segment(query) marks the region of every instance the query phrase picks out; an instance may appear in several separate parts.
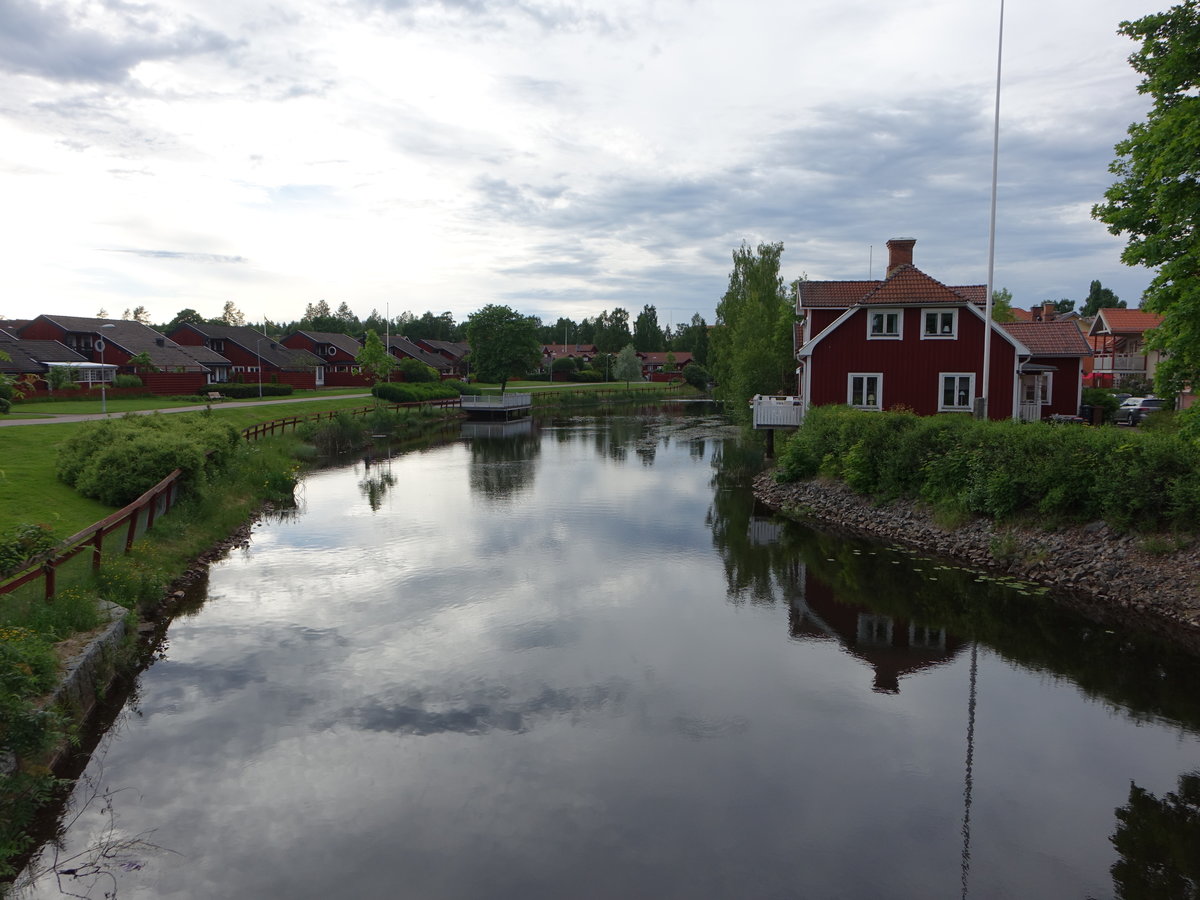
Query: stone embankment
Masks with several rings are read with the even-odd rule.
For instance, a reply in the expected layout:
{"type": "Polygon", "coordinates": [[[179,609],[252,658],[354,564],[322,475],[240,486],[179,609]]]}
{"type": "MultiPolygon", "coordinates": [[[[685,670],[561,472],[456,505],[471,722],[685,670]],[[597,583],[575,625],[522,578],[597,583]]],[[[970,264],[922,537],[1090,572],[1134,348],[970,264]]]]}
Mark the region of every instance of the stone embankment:
{"type": "Polygon", "coordinates": [[[822,528],[903,544],[930,556],[946,558],[1050,587],[1057,597],[1095,618],[1139,625],[1200,651],[1200,540],[1181,540],[1169,535],[1120,534],[1101,522],[1051,529],[1001,524],[977,517],[955,528],[941,528],[925,506],[907,501],[877,504],[841,483],[817,479],[780,485],[770,471],[760,474],[754,484],[756,498],[776,511],[822,528]]]}

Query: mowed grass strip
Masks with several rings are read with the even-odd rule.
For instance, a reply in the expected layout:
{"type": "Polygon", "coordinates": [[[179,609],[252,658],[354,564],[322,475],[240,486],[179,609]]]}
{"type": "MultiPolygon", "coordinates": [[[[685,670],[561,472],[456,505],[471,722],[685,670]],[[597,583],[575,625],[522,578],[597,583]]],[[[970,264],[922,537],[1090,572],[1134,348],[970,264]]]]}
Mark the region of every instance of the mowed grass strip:
{"type": "MultiPolygon", "coordinates": [[[[115,509],[81,496],[56,478],[57,448],[79,427],[79,423],[59,423],[0,427],[0,533],[6,533],[20,523],[45,524],[61,537],[68,537],[110,514],[115,509]]],[[[228,420],[240,429],[276,419],[346,408],[358,408],[370,405],[371,401],[365,398],[345,397],[323,399],[280,405],[223,408],[214,404],[212,415],[228,420]]]]}

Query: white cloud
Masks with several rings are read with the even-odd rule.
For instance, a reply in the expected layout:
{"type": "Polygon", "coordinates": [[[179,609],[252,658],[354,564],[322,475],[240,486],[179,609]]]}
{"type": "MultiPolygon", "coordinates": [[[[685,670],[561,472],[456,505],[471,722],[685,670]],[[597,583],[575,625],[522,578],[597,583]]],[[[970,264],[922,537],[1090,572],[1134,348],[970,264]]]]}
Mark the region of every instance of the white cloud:
{"type": "MultiPolygon", "coordinates": [[[[944,1],[909,10],[873,0],[806,3],[682,3],[397,2],[330,4],[214,4],[20,3],[8,6],[0,57],[10,87],[0,106],[0,184],[8,214],[0,230],[8,255],[9,316],[119,309],[136,299],[163,322],[184,306],[215,316],[231,298],[252,318],[293,319],[314,299],[346,300],[355,310],[451,310],[460,319],[486,302],[504,302],[549,318],[652,303],[678,321],[697,311],[709,318],[728,276],[729,252],[743,239],[785,242],[785,276],[850,277],[862,273],[868,253],[899,233],[919,238],[916,263],[943,281],[984,280],[997,9],[944,1]]],[[[1012,9],[1006,22],[997,277],[1025,305],[1051,295],[1081,298],[1094,277],[1134,301],[1149,275],[1119,265],[1121,243],[1085,215],[1107,185],[1112,146],[1144,107],[1125,59],[1134,46],[1115,32],[1118,21],[1158,9],[1103,0],[1082,17],[1074,5],[1055,0],[1036,9],[1012,9]]]]}

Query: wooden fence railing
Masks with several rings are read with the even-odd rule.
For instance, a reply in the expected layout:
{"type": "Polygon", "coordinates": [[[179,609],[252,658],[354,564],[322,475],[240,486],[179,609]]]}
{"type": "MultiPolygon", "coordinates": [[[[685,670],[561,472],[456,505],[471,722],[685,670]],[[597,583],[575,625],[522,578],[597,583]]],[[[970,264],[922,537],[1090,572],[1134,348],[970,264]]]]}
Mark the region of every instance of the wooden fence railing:
{"type": "MultiPolygon", "coordinates": [[[[286,417],[248,427],[241,432],[246,440],[256,440],[262,437],[293,430],[304,422],[333,419],[340,414],[347,413],[352,416],[364,416],[380,408],[373,405],[361,407],[286,417]]],[[[394,411],[402,409],[428,406],[437,408],[458,407],[462,404],[458,396],[451,398],[400,403],[383,404],[382,408],[394,411]]]]}
{"type": "MultiPolygon", "coordinates": [[[[52,598],[56,589],[58,570],[85,550],[92,550],[91,569],[94,574],[99,572],[105,552],[105,539],[123,527],[126,531],[120,549],[121,554],[128,553],[137,538],[152,528],[155,521],[169,511],[177,499],[180,470],[177,469],[133,502],[63,541],[53,548],[28,560],[19,571],[0,581],[0,595],[5,595],[41,578],[44,582],[43,593],[47,600],[52,598]]],[[[295,428],[302,422],[332,419],[342,410],[281,418],[249,427],[242,431],[244,438],[251,441],[295,428]]],[[[384,407],[393,410],[422,406],[457,407],[460,400],[456,397],[440,400],[393,404],[384,407]]],[[[375,405],[347,410],[352,416],[363,416],[375,410],[375,405]]]]}
{"type": "Polygon", "coordinates": [[[169,511],[177,499],[180,470],[176,469],[165,478],[128,505],[66,539],[54,548],[29,560],[20,572],[0,584],[0,595],[11,593],[24,585],[40,578],[44,580],[44,596],[48,601],[55,594],[58,569],[85,550],[92,550],[91,567],[93,573],[99,573],[103,558],[105,538],[124,527],[125,531],[120,553],[128,553],[138,536],[153,527],[154,522],[169,511]]]}

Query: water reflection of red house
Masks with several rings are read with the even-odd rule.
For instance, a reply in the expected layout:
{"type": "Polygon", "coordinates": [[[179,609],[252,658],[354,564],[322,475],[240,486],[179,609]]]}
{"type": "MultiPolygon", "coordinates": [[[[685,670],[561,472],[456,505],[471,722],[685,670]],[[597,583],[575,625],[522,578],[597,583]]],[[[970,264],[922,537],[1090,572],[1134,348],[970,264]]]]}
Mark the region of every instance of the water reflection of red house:
{"type": "Polygon", "coordinates": [[[899,693],[901,678],[950,662],[967,643],[949,634],[943,629],[924,625],[908,619],[888,616],[864,606],[847,603],[837,599],[831,588],[801,567],[800,580],[802,591],[792,595],[789,614],[789,630],[792,637],[803,640],[835,640],[850,654],[874,669],[873,691],[881,693],[899,693]]]}

